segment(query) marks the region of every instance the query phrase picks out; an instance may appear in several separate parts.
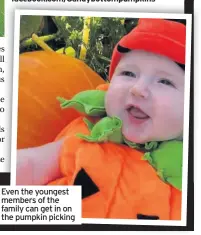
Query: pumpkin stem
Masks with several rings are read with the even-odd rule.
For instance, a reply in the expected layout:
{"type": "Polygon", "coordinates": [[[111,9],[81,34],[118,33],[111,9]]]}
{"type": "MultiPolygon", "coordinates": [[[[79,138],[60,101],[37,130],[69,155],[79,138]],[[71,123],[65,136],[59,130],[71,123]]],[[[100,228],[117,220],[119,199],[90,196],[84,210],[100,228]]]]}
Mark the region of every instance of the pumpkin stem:
{"type": "MultiPolygon", "coordinates": [[[[57,36],[57,34],[53,34],[51,35],[47,35],[39,37],[38,38],[44,42],[45,42],[55,39],[57,36]]],[[[26,47],[30,46],[34,44],[38,44],[31,38],[28,39],[24,41],[19,45],[22,47],[26,47]]]]}
{"type": "Polygon", "coordinates": [[[53,52],[55,51],[47,45],[44,41],[35,34],[32,34],[32,40],[36,42],[38,46],[39,45],[44,51],[48,51],[53,52]]]}
{"type": "Polygon", "coordinates": [[[89,41],[90,23],[90,17],[85,17],[84,20],[83,35],[82,39],[83,43],[82,42],[80,53],[80,57],[78,57],[82,60],[85,60],[86,56],[86,52],[87,52],[86,46],[88,45],[89,41]]]}

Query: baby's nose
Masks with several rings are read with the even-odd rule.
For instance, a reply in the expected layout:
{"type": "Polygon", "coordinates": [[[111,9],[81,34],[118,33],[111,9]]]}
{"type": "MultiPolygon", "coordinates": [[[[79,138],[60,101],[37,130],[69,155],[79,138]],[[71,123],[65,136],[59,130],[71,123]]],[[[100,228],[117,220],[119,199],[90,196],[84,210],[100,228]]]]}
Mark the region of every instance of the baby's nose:
{"type": "Polygon", "coordinates": [[[138,83],[134,85],[133,85],[130,90],[130,91],[134,96],[143,98],[147,98],[148,96],[148,89],[146,85],[144,84],[138,83]]]}

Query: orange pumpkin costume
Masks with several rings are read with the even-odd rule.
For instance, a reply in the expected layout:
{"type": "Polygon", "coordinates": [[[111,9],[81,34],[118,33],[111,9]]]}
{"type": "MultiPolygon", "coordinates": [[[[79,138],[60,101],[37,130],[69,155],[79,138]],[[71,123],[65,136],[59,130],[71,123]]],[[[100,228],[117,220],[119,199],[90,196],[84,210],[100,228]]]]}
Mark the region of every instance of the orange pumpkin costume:
{"type": "Polygon", "coordinates": [[[101,144],[95,143],[89,143],[76,137],[75,134],[78,132],[88,134],[89,132],[81,117],[80,117],[67,126],[58,137],[66,136],[60,155],[60,167],[63,177],[48,184],[51,185],[82,185],[83,194],[82,207],[82,216],[85,218],[114,218],[135,219],[146,218],[144,219],[181,220],[181,192],[169,185],[164,183],[157,175],[155,171],[147,161],[142,160],[143,153],[139,151],[123,145],[119,145],[112,143],[105,143],[101,144]]]}
{"type": "MultiPolygon", "coordinates": [[[[112,218],[135,219],[181,220],[181,191],[166,183],[161,180],[152,166],[146,161],[142,159],[144,153],[139,150],[133,149],[128,146],[109,142],[103,143],[91,143],[77,137],[77,133],[89,134],[89,131],[81,116],[71,123],[60,133],[56,139],[66,136],[59,156],[60,169],[63,177],[54,181],[49,183],[49,185],[82,185],[82,216],[85,218],[112,218]]],[[[141,19],[138,26],[129,34],[122,39],[115,48],[112,59],[110,71],[110,79],[112,76],[115,68],[120,60],[122,49],[141,49],[165,55],[177,62],[183,64],[185,60],[185,26],[176,22],[154,19],[141,19]],[[171,45],[171,50],[168,49],[171,45]]],[[[92,118],[91,121],[98,121],[92,118]]],[[[101,89],[105,90],[105,85],[101,89]]]]}

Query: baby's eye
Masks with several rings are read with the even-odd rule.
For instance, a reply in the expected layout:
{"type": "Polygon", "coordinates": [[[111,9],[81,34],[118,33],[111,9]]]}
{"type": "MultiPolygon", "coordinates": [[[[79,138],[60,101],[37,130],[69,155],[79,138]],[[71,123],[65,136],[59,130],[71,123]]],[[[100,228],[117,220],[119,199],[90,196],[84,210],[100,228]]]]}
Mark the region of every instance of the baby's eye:
{"type": "Polygon", "coordinates": [[[170,81],[167,79],[160,79],[159,82],[160,83],[165,85],[174,87],[174,84],[170,81]]]}
{"type": "Polygon", "coordinates": [[[131,77],[135,77],[136,79],[136,74],[130,71],[124,71],[120,74],[122,75],[131,77]]]}

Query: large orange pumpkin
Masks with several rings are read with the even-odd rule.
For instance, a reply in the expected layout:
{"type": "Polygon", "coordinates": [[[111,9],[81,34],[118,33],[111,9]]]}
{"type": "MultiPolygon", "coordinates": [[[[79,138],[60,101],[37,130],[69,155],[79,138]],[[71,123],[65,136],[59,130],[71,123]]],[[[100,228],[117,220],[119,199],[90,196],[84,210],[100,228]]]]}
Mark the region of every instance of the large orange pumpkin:
{"type": "Polygon", "coordinates": [[[89,131],[81,116],[70,124],[58,135],[57,140],[64,136],[68,136],[64,141],[60,154],[60,169],[62,177],[54,181],[49,183],[49,185],[82,185],[82,216],[85,218],[102,218],[125,219],[149,219],[172,220],[181,220],[181,192],[170,185],[163,182],[158,176],[154,168],[146,161],[141,158],[145,153],[121,144],[115,144],[110,142],[104,143],[91,143],[78,138],[75,134],[78,133],[89,134],[89,131]]]}
{"type": "Polygon", "coordinates": [[[57,96],[61,96],[69,99],[78,92],[85,90],[95,89],[100,84],[104,83],[104,80],[83,62],[77,59],[53,52],[38,51],[36,52],[30,52],[19,55],[19,78],[18,113],[18,125],[17,148],[24,148],[38,146],[53,141],[58,132],[63,129],[64,126],[72,120],[80,115],[73,109],[61,110],[58,102],[56,99],[57,96]]]}

